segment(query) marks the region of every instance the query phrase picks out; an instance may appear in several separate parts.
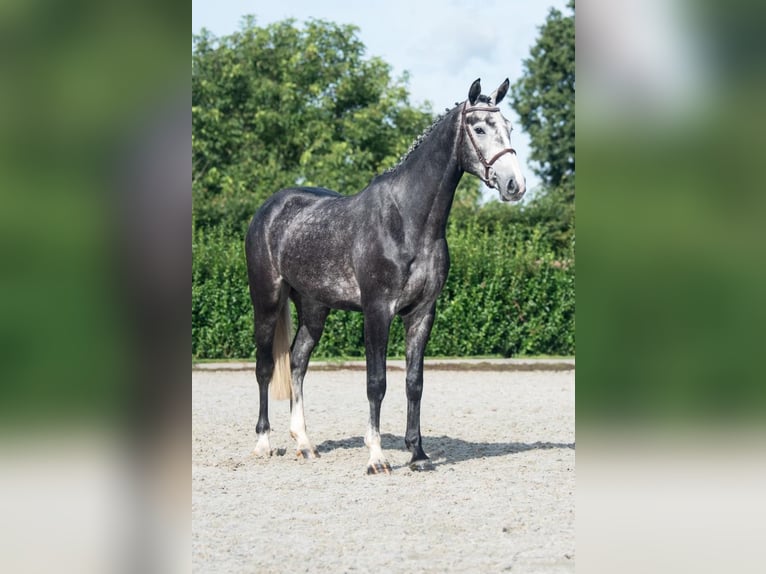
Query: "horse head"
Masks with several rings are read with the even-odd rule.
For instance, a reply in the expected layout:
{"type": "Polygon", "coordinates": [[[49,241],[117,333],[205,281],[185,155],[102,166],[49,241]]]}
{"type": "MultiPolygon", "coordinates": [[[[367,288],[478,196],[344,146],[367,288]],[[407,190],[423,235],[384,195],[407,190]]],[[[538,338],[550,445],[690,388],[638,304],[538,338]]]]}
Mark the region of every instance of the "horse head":
{"type": "Polygon", "coordinates": [[[512,129],[511,123],[502,114],[498,105],[504,98],[509,88],[508,78],[489,96],[482,95],[480,82],[478,78],[470,87],[468,99],[463,105],[460,118],[458,153],[462,169],[480,178],[487,186],[497,189],[503,201],[518,201],[526,192],[526,182],[521,170],[516,152],[511,146],[510,136],[512,129]]]}

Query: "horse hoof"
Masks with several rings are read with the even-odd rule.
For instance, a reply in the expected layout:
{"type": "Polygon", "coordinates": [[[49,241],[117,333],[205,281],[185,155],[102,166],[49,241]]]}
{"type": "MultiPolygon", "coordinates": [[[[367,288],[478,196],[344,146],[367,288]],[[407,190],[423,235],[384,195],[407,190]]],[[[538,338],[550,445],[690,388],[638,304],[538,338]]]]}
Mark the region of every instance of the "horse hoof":
{"type": "Polygon", "coordinates": [[[414,460],[410,462],[409,467],[412,471],[431,471],[435,469],[434,465],[429,458],[425,458],[427,459],[414,460]]]}
{"type": "Polygon", "coordinates": [[[270,457],[276,452],[272,449],[261,449],[257,448],[253,450],[253,455],[258,458],[266,458],[270,457]]]}
{"type": "Polygon", "coordinates": [[[297,458],[310,459],[315,459],[321,457],[315,448],[309,449],[301,449],[297,450],[296,454],[297,458]]]}
{"type": "Polygon", "coordinates": [[[391,474],[391,465],[387,462],[379,463],[381,462],[377,462],[372,464],[368,465],[367,470],[367,475],[378,474],[391,474]]]}

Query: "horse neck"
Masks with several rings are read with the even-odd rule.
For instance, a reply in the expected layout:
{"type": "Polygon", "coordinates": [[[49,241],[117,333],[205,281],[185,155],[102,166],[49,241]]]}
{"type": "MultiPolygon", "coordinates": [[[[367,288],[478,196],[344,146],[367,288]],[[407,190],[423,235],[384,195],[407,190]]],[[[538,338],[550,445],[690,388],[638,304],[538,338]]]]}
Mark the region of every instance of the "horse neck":
{"type": "Polygon", "coordinates": [[[414,149],[396,169],[390,192],[411,233],[421,233],[434,238],[444,237],[444,232],[456,189],[462,174],[457,157],[456,142],[458,133],[460,116],[453,111],[443,117],[418,147],[414,149]]]}

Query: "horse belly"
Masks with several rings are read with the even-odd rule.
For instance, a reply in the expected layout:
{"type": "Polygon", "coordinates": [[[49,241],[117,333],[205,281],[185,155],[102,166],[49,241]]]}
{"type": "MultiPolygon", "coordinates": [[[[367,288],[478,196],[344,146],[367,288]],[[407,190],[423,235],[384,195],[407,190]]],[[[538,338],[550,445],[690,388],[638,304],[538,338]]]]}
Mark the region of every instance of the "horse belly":
{"type": "Polygon", "coordinates": [[[327,252],[318,251],[305,251],[293,253],[289,264],[283,267],[283,276],[291,287],[300,293],[309,297],[331,308],[351,310],[359,310],[361,306],[361,299],[359,286],[350,263],[343,258],[330,259],[327,252]]]}

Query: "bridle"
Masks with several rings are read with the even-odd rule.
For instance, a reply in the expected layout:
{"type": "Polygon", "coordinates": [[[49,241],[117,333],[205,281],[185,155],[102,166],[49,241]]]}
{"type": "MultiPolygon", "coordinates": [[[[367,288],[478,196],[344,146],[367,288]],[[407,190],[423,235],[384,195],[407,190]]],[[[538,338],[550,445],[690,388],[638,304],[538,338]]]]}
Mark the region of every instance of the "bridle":
{"type": "Polygon", "coordinates": [[[473,111],[496,112],[500,111],[500,107],[486,107],[474,106],[468,107],[468,102],[465,102],[461,115],[461,126],[458,145],[458,149],[461,149],[464,132],[468,134],[471,143],[480,161],[484,167],[485,173],[482,179],[487,186],[491,187],[489,180],[489,173],[492,166],[500,157],[507,153],[511,153],[516,155],[516,150],[510,147],[505,148],[497,153],[488,161],[485,158],[478,146],[471,129],[466,122],[466,117],[468,113],[473,111]]]}

